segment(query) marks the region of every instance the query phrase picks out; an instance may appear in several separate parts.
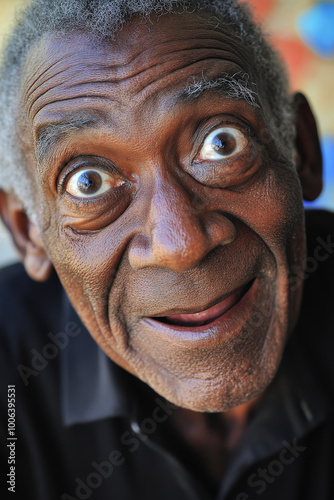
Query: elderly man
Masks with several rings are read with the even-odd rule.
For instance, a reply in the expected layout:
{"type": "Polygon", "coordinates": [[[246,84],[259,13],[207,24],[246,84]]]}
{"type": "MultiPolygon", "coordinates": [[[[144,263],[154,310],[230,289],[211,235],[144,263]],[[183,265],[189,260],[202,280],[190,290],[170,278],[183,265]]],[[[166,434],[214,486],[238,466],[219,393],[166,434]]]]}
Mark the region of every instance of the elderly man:
{"type": "Polygon", "coordinates": [[[1,73],[1,213],[24,262],[1,272],[1,343],[3,439],[2,487],[20,498],[37,500],[107,498],[119,500],[280,499],[327,500],[334,498],[333,467],[333,326],[333,264],[332,215],[324,212],[307,217],[308,255],[306,259],[303,199],[316,199],[321,189],[321,155],[315,122],[305,97],[290,94],[281,63],[244,6],[233,0],[168,1],[154,0],[35,0],[21,17],[8,42],[1,73]]]}

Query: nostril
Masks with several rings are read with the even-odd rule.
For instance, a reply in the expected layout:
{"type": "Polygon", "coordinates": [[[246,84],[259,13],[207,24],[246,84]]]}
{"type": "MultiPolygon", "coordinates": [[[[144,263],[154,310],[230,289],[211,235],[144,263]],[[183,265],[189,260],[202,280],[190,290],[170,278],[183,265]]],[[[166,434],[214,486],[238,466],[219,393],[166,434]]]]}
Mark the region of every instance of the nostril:
{"type": "Polygon", "coordinates": [[[228,217],[221,213],[217,212],[212,212],[207,214],[205,222],[206,230],[209,238],[211,242],[213,248],[219,245],[225,245],[229,244],[235,240],[236,234],[236,228],[234,224],[228,217]]]}
{"type": "Polygon", "coordinates": [[[220,212],[209,212],[200,219],[194,220],[181,220],[181,218],[172,221],[169,217],[167,223],[165,217],[161,224],[151,224],[149,235],[144,232],[136,234],[130,243],[128,256],[131,267],[135,270],[147,267],[157,266],[171,269],[177,272],[181,272],[189,270],[195,267],[215,248],[221,245],[226,245],[234,241],[236,234],[236,227],[230,219],[220,212]]]}

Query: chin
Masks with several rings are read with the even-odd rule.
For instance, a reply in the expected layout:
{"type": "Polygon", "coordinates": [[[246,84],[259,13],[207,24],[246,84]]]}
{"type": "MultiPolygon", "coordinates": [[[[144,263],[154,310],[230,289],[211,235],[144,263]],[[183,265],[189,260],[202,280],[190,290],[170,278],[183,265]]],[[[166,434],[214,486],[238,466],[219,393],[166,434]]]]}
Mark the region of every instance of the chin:
{"type": "Polygon", "coordinates": [[[240,345],[240,352],[229,359],[223,359],[219,368],[208,365],[206,371],[199,369],[192,377],[178,378],[169,373],[162,373],[157,376],[157,372],[150,374],[146,372],[143,380],[158,393],[172,403],[180,407],[199,412],[224,412],[248,402],[263,393],[273,380],[280,363],[283,349],[275,344],[274,349],[268,347],[268,353],[266,347],[267,342],[264,342],[263,348],[252,354],[250,360],[241,347],[247,347],[240,345]]]}
{"type": "Polygon", "coordinates": [[[279,366],[286,341],[288,329],[288,312],[284,315],[281,307],[277,307],[274,291],[268,295],[268,288],[256,286],[249,293],[266,299],[262,303],[268,306],[265,314],[263,308],[261,315],[249,314],[248,302],[255,303],[248,297],[240,304],[236,314],[232,311],[229,316],[219,320],[218,324],[200,327],[200,332],[167,326],[157,330],[149,320],[140,331],[140,344],[135,343],[137,336],[132,332],[132,355],[136,366],[135,374],[162,396],[177,406],[199,412],[224,412],[248,402],[264,392],[273,379],[279,366]]]}

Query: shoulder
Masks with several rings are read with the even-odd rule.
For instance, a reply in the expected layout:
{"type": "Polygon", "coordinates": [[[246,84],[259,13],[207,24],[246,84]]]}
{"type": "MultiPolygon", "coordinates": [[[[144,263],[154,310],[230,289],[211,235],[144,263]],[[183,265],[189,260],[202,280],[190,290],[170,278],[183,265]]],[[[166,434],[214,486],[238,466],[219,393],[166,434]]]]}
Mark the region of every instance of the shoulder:
{"type": "Polygon", "coordinates": [[[334,213],[322,210],[313,210],[311,211],[306,211],[307,256],[304,268],[304,299],[303,303],[312,306],[310,312],[317,322],[319,321],[319,316],[316,318],[317,311],[322,311],[325,315],[332,312],[334,296],[334,213]]]}
{"type": "Polygon", "coordinates": [[[318,307],[324,311],[332,308],[334,297],[334,213],[321,210],[306,211],[307,256],[304,271],[305,293],[305,300],[309,305],[313,305],[312,309],[314,314],[318,307]]]}
{"type": "Polygon", "coordinates": [[[308,257],[313,256],[319,263],[322,262],[328,261],[328,265],[334,267],[334,259],[329,258],[334,256],[334,213],[323,210],[305,210],[305,220],[307,240],[308,257]],[[324,250],[321,253],[320,249],[324,250]]]}
{"type": "Polygon", "coordinates": [[[306,211],[307,257],[304,270],[304,292],[297,333],[298,342],[307,355],[316,373],[324,384],[328,384],[330,390],[334,390],[334,365],[333,361],[334,347],[334,214],[323,210],[306,211]]]}
{"type": "Polygon", "coordinates": [[[36,282],[29,278],[24,269],[23,265],[19,263],[7,267],[0,270],[0,342],[2,354],[18,360],[25,347],[29,347],[39,342],[39,337],[49,330],[57,321],[59,314],[62,290],[61,286],[56,275],[53,274],[50,279],[42,283],[36,282]]]}
{"type": "MultiPolygon", "coordinates": [[[[35,293],[46,287],[45,283],[39,283],[32,280],[27,274],[22,263],[17,263],[0,269],[0,298],[2,302],[10,306],[15,303],[19,302],[31,295],[31,292],[35,293]]],[[[2,308],[2,313],[6,312],[2,308]]]]}

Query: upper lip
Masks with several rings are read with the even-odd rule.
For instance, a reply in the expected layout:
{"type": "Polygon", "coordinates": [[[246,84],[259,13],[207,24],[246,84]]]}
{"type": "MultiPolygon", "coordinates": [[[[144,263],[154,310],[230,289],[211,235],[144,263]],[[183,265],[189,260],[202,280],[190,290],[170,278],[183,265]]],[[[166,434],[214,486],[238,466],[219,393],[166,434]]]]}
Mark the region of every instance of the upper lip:
{"type": "Polygon", "coordinates": [[[147,317],[159,319],[160,318],[164,318],[172,315],[185,314],[194,314],[202,312],[212,307],[228,298],[239,291],[244,289],[246,291],[251,285],[254,279],[250,279],[247,283],[232,290],[208,302],[203,305],[199,305],[188,308],[183,308],[177,307],[171,308],[165,311],[160,312],[156,314],[145,316],[147,317]]]}

